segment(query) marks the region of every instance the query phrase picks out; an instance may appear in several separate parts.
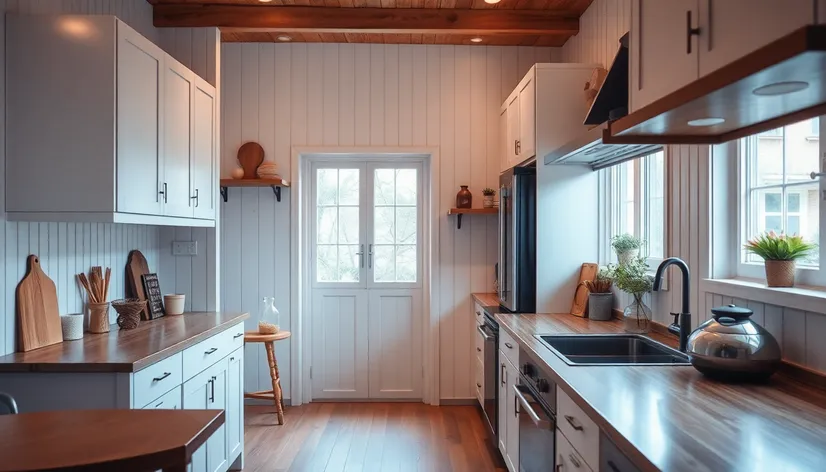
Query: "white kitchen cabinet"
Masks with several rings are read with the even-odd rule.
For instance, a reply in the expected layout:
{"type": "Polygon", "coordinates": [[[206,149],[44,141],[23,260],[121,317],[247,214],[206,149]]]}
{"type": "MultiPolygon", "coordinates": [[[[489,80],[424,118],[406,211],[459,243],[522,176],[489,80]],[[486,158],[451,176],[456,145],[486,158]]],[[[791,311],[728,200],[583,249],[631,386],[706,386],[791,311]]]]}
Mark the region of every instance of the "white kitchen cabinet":
{"type": "Polygon", "coordinates": [[[506,109],[507,121],[507,132],[505,140],[507,144],[508,154],[508,167],[512,167],[520,162],[519,158],[518,149],[520,137],[520,116],[519,107],[520,105],[518,92],[514,92],[508,100],[506,109]]]}
{"type": "MultiPolygon", "coordinates": [[[[508,407],[507,400],[508,396],[507,389],[507,384],[508,372],[507,367],[508,363],[503,353],[499,351],[499,359],[498,394],[498,447],[501,454],[507,464],[507,417],[508,407]]],[[[512,470],[509,465],[509,470],[512,470]]]]}
{"type": "MultiPolygon", "coordinates": [[[[205,371],[204,373],[186,382],[183,387],[183,398],[182,405],[183,409],[208,409],[210,402],[211,380],[209,377],[209,373],[205,371]]],[[[193,453],[191,462],[188,470],[191,472],[206,472],[208,469],[208,456],[209,440],[193,453]]]]}
{"type": "Polygon", "coordinates": [[[9,14],[7,18],[7,96],[6,211],[8,220],[40,221],[103,222],[187,226],[214,226],[216,138],[214,88],[205,82],[196,87],[196,75],[114,16],[41,16],[9,14]]]}
{"type": "Polygon", "coordinates": [[[536,86],[535,75],[528,74],[520,85],[518,97],[519,107],[518,106],[519,125],[518,123],[519,133],[517,148],[518,160],[521,161],[532,158],[536,155],[536,86]]]}
{"type": "Polygon", "coordinates": [[[516,410],[516,398],[513,386],[518,385],[519,371],[501,349],[499,353],[500,365],[499,394],[498,428],[499,442],[499,449],[509,471],[518,472],[519,468],[518,456],[519,452],[519,421],[516,410]]]}
{"type": "Polygon", "coordinates": [[[632,0],[630,51],[630,112],[635,111],[744,56],[799,28],[817,22],[815,3],[823,0],[791,0],[780,2],[776,0],[672,0],[665,2],[658,0],[632,0]]]}
{"type": "Polygon", "coordinates": [[[232,459],[236,457],[242,452],[243,444],[244,420],[243,396],[244,348],[242,347],[233,352],[229,357],[227,373],[226,420],[226,430],[228,454],[228,458],[232,459]]]}
{"type": "MultiPolygon", "coordinates": [[[[227,382],[228,360],[223,359],[183,384],[183,409],[208,409],[225,410],[227,406],[227,382]]],[[[216,431],[196,452],[193,456],[190,472],[222,472],[228,470],[228,454],[226,438],[227,424],[227,417],[224,423],[216,431]]]]}
{"type": "Polygon", "coordinates": [[[503,172],[511,167],[510,164],[510,149],[512,149],[512,144],[509,137],[508,118],[508,112],[506,104],[500,109],[499,123],[500,151],[499,149],[500,163],[500,172],[503,172]]]}

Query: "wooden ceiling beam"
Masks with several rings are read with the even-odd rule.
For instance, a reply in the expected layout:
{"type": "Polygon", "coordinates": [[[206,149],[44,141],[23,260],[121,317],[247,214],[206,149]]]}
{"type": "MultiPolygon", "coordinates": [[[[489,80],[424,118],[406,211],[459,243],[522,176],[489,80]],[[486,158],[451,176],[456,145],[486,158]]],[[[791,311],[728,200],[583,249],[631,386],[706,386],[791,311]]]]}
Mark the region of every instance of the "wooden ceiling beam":
{"type": "Polygon", "coordinates": [[[283,6],[163,4],[155,4],[153,8],[155,27],[219,27],[224,31],[301,31],[347,33],[425,33],[527,35],[573,35],[579,32],[579,20],[575,14],[535,10],[471,9],[404,9],[283,6]]]}

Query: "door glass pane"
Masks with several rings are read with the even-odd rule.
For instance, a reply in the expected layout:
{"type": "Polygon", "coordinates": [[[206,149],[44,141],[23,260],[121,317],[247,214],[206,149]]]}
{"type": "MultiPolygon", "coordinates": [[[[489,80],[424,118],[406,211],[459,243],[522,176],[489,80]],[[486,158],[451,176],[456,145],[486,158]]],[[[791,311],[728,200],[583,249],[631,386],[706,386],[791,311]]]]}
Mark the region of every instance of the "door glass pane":
{"type": "Polygon", "coordinates": [[[317,282],[359,282],[361,262],[359,253],[360,247],[360,228],[359,205],[360,169],[317,169],[316,174],[316,278],[317,282]]]}
{"type": "Polygon", "coordinates": [[[419,185],[417,169],[375,169],[374,174],[374,227],[373,241],[374,262],[373,281],[381,283],[391,283],[395,282],[414,283],[418,280],[418,203],[419,199],[418,194],[419,185]]]}

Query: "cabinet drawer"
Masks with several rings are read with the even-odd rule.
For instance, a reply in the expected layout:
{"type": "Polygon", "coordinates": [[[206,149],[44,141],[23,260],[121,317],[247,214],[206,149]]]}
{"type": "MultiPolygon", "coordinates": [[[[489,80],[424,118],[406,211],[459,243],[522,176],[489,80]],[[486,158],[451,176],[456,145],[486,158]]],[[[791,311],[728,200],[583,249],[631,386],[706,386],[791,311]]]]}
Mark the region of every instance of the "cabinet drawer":
{"type": "Polygon", "coordinates": [[[182,353],[176,353],[176,354],[145,368],[134,374],[133,379],[133,405],[141,407],[164,394],[182,383],[182,353]]]}
{"type": "Polygon", "coordinates": [[[482,362],[484,358],[485,336],[479,331],[478,326],[474,331],[475,347],[476,359],[482,362]]]}
{"type": "Polygon", "coordinates": [[[577,452],[582,456],[590,468],[597,467],[599,462],[599,441],[600,431],[596,425],[584,412],[561,388],[557,387],[557,427],[566,437],[577,452]]]}
{"type": "Polygon", "coordinates": [[[221,359],[225,357],[238,348],[243,346],[243,323],[239,323],[234,326],[207,339],[183,351],[183,380],[187,380],[201,372],[221,359]]]}
{"type": "Polygon", "coordinates": [[[512,337],[505,330],[500,328],[499,333],[499,349],[514,366],[520,366],[518,352],[519,350],[518,345],[512,337]]]}
{"type": "Polygon", "coordinates": [[[593,470],[578,452],[561,432],[558,428],[556,434],[557,467],[560,472],[593,472],[593,470]]]}
{"type": "Polygon", "coordinates": [[[474,303],[474,314],[475,320],[477,325],[481,325],[484,324],[484,313],[482,307],[482,306],[477,303],[474,303]]]}
{"type": "Polygon", "coordinates": [[[182,389],[180,385],[172,390],[145,405],[142,409],[181,409],[182,389]]]}
{"type": "Polygon", "coordinates": [[[485,387],[484,382],[484,365],[482,359],[476,359],[475,364],[475,375],[474,388],[481,405],[483,406],[484,390],[485,387]]]}

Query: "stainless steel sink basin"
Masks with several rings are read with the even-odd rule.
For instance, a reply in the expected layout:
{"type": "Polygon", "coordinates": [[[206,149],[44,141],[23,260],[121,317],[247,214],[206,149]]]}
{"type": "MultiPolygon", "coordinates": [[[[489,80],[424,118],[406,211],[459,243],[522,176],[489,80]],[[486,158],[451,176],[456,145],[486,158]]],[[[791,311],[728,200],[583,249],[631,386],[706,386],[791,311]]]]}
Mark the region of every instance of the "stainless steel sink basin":
{"type": "Polygon", "coordinates": [[[600,334],[598,335],[536,335],[536,337],[569,365],[690,365],[688,358],[684,353],[660,343],[640,335],[600,334]]]}

